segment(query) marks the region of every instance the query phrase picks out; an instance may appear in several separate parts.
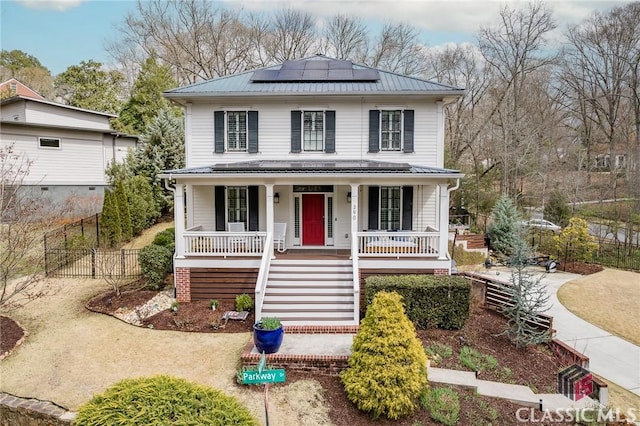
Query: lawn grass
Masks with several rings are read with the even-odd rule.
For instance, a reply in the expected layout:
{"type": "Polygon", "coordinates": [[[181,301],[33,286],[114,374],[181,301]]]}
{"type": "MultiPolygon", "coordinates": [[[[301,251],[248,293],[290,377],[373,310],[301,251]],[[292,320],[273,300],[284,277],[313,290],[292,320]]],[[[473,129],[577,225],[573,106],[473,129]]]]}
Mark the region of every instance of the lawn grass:
{"type": "Polygon", "coordinates": [[[608,384],[609,397],[609,407],[620,409],[620,413],[626,413],[633,408],[636,410],[636,416],[640,411],[640,397],[626,389],[621,387],[614,383],[599,376],[597,376],[608,384]]]}
{"type": "Polygon", "coordinates": [[[640,304],[640,274],[628,271],[612,270],[607,270],[565,283],[558,291],[558,298],[565,307],[577,316],[609,332],[640,346],[640,312],[637,308],[640,304]]]}

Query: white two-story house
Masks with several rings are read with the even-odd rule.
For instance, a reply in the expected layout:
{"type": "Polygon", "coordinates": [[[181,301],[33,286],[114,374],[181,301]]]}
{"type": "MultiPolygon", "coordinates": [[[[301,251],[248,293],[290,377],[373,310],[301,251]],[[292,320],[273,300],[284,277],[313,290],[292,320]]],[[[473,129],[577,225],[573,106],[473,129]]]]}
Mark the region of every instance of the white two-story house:
{"type": "Polygon", "coordinates": [[[176,296],[179,301],[216,298],[230,299],[243,292],[255,296],[256,317],[279,316],[285,324],[355,325],[359,322],[362,287],[366,276],[384,274],[450,274],[451,264],[447,244],[449,197],[462,175],[458,171],[444,169],[444,105],[463,95],[461,89],[321,56],[316,56],[190,85],[165,92],[165,96],[185,108],[186,168],[162,172],[175,194],[176,251],[174,264],[176,296]]]}

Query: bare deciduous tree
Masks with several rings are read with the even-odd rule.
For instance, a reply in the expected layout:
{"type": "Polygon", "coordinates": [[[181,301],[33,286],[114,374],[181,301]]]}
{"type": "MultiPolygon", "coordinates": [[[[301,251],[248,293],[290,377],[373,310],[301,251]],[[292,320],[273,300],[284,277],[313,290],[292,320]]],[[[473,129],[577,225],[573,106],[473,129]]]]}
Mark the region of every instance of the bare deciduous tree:
{"type": "Polygon", "coordinates": [[[417,29],[407,24],[388,24],[384,25],[380,33],[368,54],[367,65],[393,72],[409,75],[421,75],[425,69],[425,53],[423,47],[419,41],[419,33],[417,29]]]}
{"type": "Polygon", "coordinates": [[[356,17],[338,14],[331,18],[328,22],[324,30],[324,36],[325,50],[327,55],[340,59],[362,62],[366,62],[367,37],[368,33],[366,27],[362,21],[356,17]]]}
{"type": "Polygon", "coordinates": [[[266,40],[265,48],[271,58],[278,62],[302,58],[318,52],[313,51],[316,46],[316,31],[314,18],[308,13],[293,9],[283,9],[278,11],[274,14],[270,29],[270,35],[266,40]]]}

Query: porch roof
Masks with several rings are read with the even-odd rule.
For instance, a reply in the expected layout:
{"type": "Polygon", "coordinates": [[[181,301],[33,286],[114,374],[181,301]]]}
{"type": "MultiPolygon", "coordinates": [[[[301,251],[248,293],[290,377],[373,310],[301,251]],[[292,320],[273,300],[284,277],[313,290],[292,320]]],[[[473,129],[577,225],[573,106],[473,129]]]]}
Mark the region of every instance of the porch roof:
{"type": "Polygon", "coordinates": [[[462,178],[462,174],[456,170],[410,164],[369,160],[254,160],[245,162],[221,163],[208,166],[168,170],[158,175],[162,178],[189,177],[217,175],[263,175],[267,174],[282,175],[314,174],[365,175],[375,174],[380,175],[419,175],[443,178],[462,178]]]}

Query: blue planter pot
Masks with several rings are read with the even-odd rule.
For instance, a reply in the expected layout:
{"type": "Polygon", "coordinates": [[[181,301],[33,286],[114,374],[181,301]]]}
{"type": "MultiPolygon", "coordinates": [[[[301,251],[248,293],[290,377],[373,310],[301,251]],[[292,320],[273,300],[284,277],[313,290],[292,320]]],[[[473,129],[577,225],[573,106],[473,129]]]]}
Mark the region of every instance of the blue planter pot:
{"type": "Polygon", "coordinates": [[[254,328],[253,337],[254,343],[259,353],[263,352],[266,354],[276,353],[281,346],[284,334],[284,330],[282,326],[274,330],[263,330],[254,325],[253,330],[254,328]]]}

